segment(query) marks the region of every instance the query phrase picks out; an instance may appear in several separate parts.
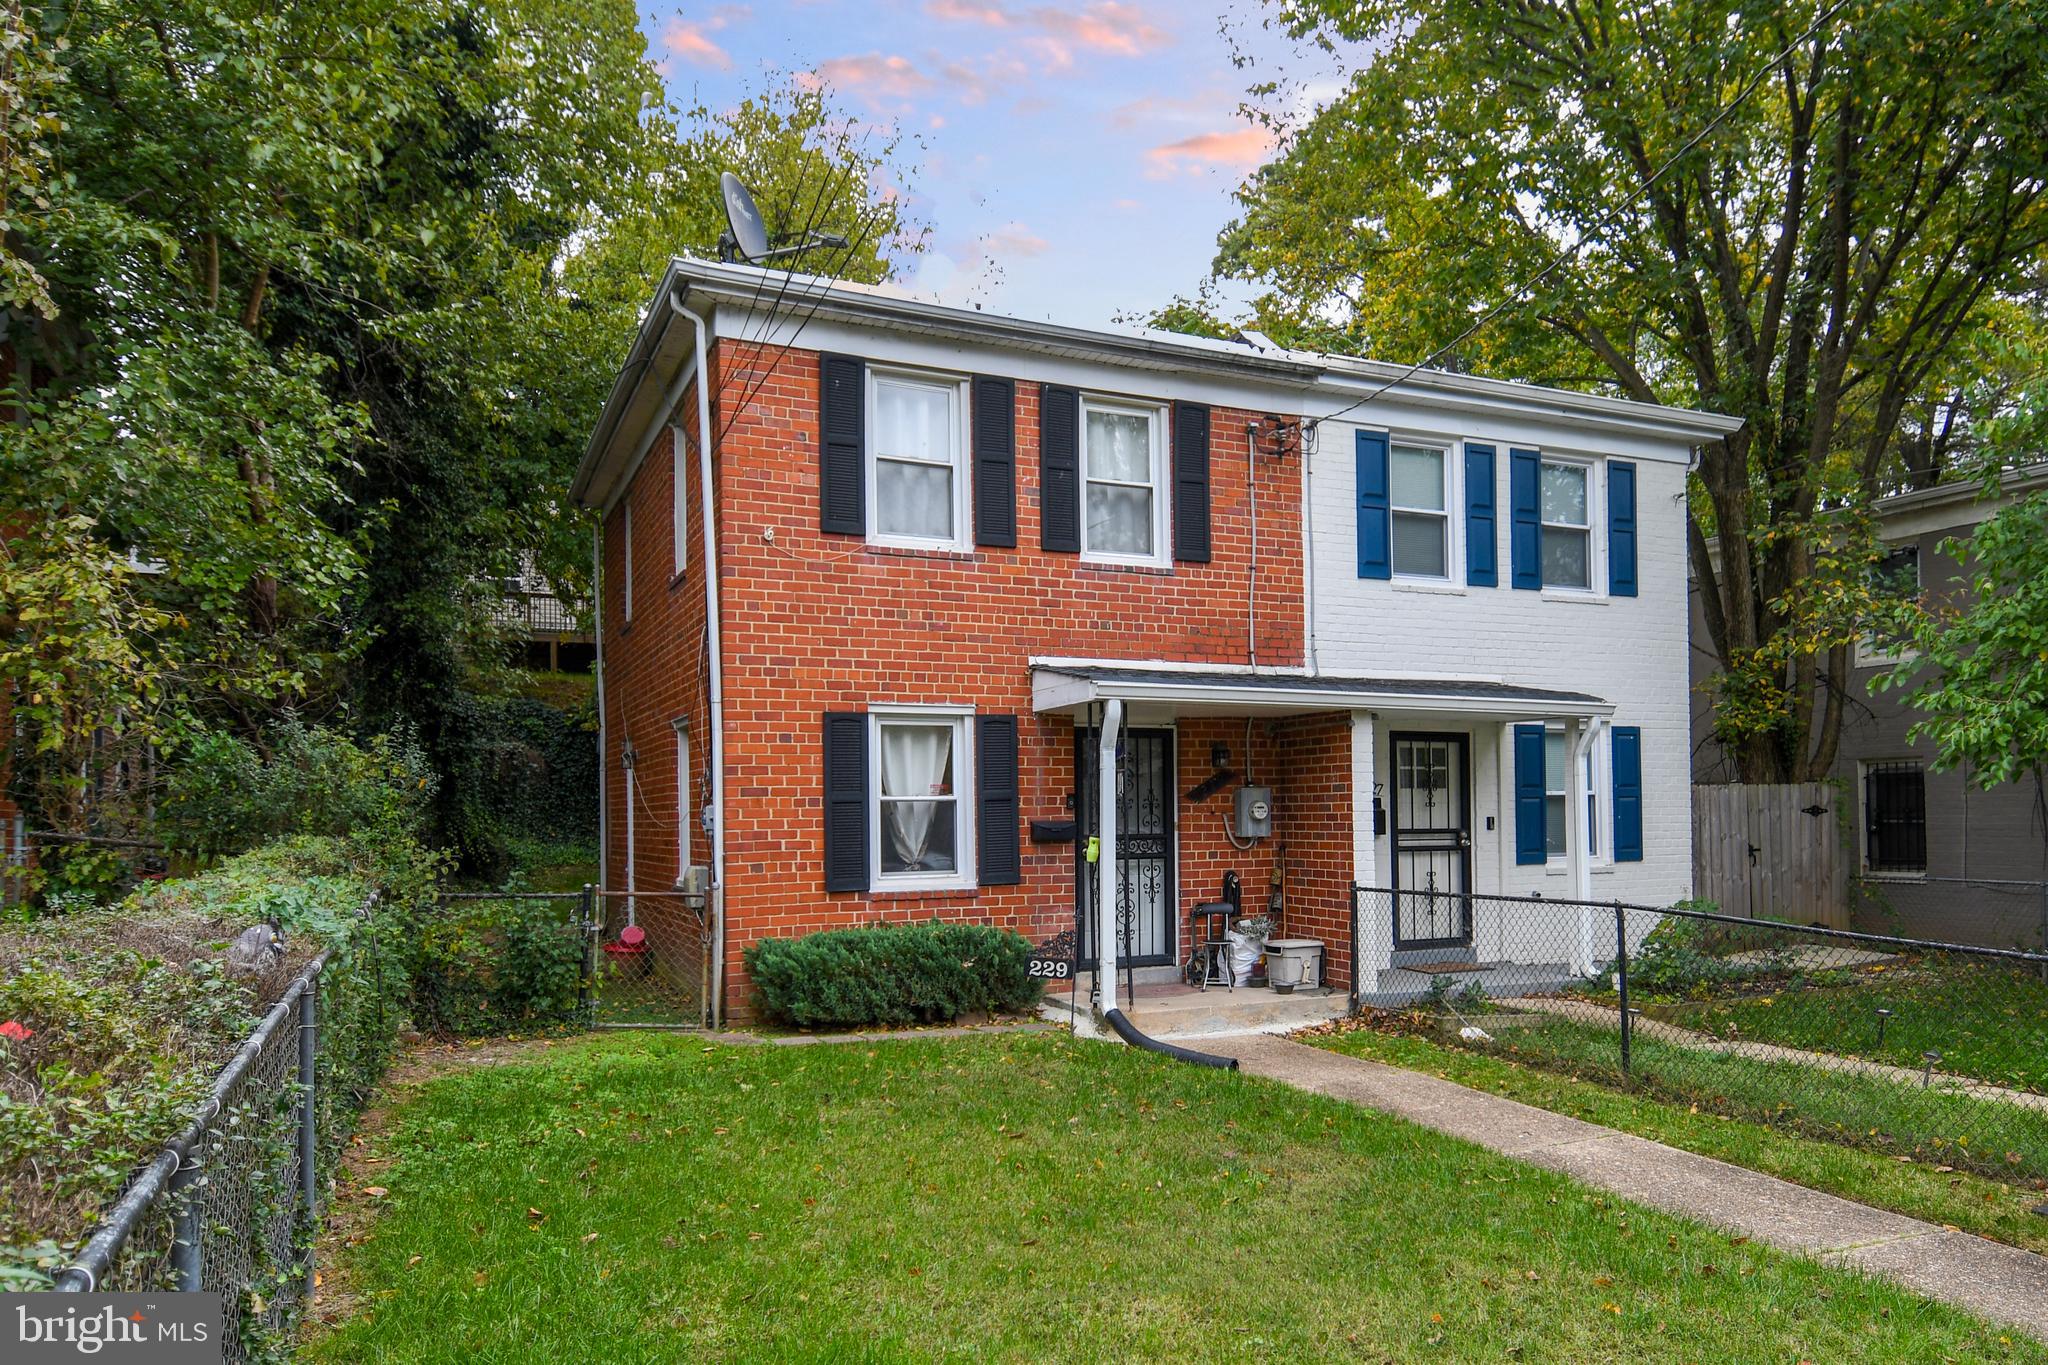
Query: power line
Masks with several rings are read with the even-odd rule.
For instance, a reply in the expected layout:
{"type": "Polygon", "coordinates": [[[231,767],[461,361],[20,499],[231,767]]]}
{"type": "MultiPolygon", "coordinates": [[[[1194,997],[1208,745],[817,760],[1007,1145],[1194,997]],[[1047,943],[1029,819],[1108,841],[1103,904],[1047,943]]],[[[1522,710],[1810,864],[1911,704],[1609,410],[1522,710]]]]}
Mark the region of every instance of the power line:
{"type": "Polygon", "coordinates": [[[1850,2],[1836,0],[1808,28],[1755,71],[1737,95],[1621,203],[1593,223],[1579,239],[1559,253],[1537,273],[1515,286],[1505,299],[1475,320],[1452,340],[1346,406],[1320,418],[1316,422],[1338,419],[1374,400],[1447,355],[1497,317],[1524,301],[1523,296],[1580,253],[1589,233],[1608,226],[1658,184],[1684,157],[1739,109],[1766,77],[1850,2]]]}

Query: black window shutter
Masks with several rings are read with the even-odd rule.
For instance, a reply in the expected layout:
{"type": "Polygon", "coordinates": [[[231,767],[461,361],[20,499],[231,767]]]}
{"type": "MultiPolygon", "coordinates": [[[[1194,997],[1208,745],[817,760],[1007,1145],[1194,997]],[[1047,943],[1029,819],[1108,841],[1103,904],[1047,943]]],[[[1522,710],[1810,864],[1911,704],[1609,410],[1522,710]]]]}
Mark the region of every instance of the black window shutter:
{"type": "Polygon", "coordinates": [[[820,435],[819,446],[821,507],[820,530],[826,533],[865,535],[865,366],[860,358],[824,353],[820,358],[820,435]]]}
{"type": "Polygon", "coordinates": [[[866,891],[869,885],[868,717],[862,713],[828,712],[824,718],[824,871],[826,891],[866,891]]]}
{"type": "Polygon", "coordinates": [[[1178,561],[1204,563],[1211,561],[1210,454],[1210,408],[1201,404],[1177,403],[1173,407],[1174,557],[1178,561]]]}
{"type": "Polygon", "coordinates": [[[1079,393],[1071,387],[1047,385],[1041,387],[1040,414],[1040,495],[1041,546],[1044,551],[1078,553],[1080,549],[1080,470],[1079,393]]]}
{"type": "Polygon", "coordinates": [[[973,465],[976,543],[983,546],[1012,547],[1016,546],[1014,380],[977,375],[971,386],[973,465]]]}
{"type": "Polygon", "coordinates": [[[977,802],[977,873],[980,886],[1013,885],[1021,883],[1018,735],[1016,717],[1009,715],[982,715],[975,718],[977,802]]]}

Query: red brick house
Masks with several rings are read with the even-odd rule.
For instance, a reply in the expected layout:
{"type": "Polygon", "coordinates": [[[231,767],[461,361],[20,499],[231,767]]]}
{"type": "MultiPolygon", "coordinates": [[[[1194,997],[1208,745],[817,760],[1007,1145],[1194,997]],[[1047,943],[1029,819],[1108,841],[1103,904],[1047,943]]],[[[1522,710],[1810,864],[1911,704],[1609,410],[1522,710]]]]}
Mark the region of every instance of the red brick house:
{"type": "MultiPolygon", "coordinates": [[[[1162,976],[1174,974],[1190,953],[1189,911],[1236,871],[1252,910],[1277,891],[1286,934],[1323,941],[1330,984],[1351,983],[1352,884],[1374,861],[1372,726],[1382,714],[1513,719],[1611,716],[1611,702],[1501,681],[1332,677],[1315,669],[1304,415],[1341,406],[1328,389],[1332,361],[1250,341],[1088,330],[933,305],[894,291],[681,259],[667,273],[591,441],[572,495],[601,514],[599,656],[605,888],[645,895],[675,887],[688,866],[707,867],[714,885],[705,936],[718,1018],[750,1016],[742,953],[754,941],[836,927],[937,916],[1000,924],[1042,943],[1074,930],[1084,971],[1100,956],[1105,930],[1089,910],[1088,842],[1095,835],[1119,896],[1117,960],[1162,976]],[[1270,833],[1241,838],[1235,796],[1248,783],[1270,792],[1270,833]],[[1106,732],[1115,762],[1096,762],[1106,732]]],[[[1459,378],[1443,401],[1495,403],[1520,387],[1459,378]]]]}

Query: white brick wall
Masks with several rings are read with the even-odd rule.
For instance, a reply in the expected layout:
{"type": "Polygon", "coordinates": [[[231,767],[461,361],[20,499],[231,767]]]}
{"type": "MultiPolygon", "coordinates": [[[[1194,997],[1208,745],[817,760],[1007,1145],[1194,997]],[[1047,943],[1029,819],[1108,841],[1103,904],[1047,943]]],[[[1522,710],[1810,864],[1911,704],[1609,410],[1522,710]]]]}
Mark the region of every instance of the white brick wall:
{"type": "MultiPolygon", "coordinates": [[[[1453,482],[1454,543],[1451,584],[1434,586],[1357,577],[1355,424],[1335,420],[1321,424],[1308,472],[1313,533],[1312,640],[1315,663],[1324,674],[1402,677],[1463,677],[1590,693],[1615,703],[1614,723],[1642,728],[1645,860],[1617,865],[1607,860],[1613,827],[1605,792],[1610,772],[1604,736],[1597,757],[1601,795],[1599,852],[1592,876],[1594,897],[1660,905],[1689,894],[1691,878],[1686,562],[1684,488],[1689,450],[1664,438],[1572,426],[1542,413],[1538,389],[1529,416],[1512,420],[1376,402],[1362,426],[1449,445],[1460,477],[1464,438],[1496,447],[1498,588],[1464,586],[1462,484],[1453,482]],[[1593,538],[1600,549],[1593,594],[1512,589],[1507,492],[1509,446],[1587,457],[1630,459],[1638,466],[1638,597],[1606,596],[1604,500],[1593,511],[1593,538]]],[[[1376,777],[1392,801],[1389,734],[1406,730],[1470,733],[1474,891],[1559,897],[1572,894],[1563,868],[1514,864],[1511,775],[1500,721],[1455,715],[1379,716],[1374,742],[1376,777]]],[[[1390,868],[1387,839],[1378,839],[1375,863],[1383,884],[1390,868]]],[[[1498,946],[1485,923],[1475,926],[1483,957],[1498,946]]],[[[1604,492],[1604,469],[1594,482],[1604,492]]]]}

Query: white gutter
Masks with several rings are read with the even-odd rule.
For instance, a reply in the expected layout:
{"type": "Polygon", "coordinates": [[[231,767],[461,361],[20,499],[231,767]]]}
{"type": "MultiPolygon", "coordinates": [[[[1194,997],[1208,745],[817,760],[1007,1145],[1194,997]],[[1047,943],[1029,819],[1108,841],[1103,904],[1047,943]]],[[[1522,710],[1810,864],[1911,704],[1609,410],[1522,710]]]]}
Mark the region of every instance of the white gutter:
{"type": "MultiPolygon", "coordinates": [[[[723,722],[722,643],[715,509],[712,482],[711,426],[706,338],[708,322],[669,294],[670,308],[693,325],[698,427],[699,485],[702,526],[708,667],[713,869],[710,912],[713,919],[711,1000],[707,1002],[714,1028],[722,1023],[726,940],[725,901],[726,877],[726,821],[723,722]]],[[[679,800],[679,818],[688,818],[679,800]]]]}
{"type": "Polygon", "coordinates": [[[1116,994],[1116,923],[1114,879],[1116,875],[1117,743],[1123,716],[1123,701],[1113,698],[1107,701],[1098,737],[1097,771],[1098,785],[1098,809],[1096,835],[1094,908],[1098,941],[1097,968],[1099,1007],[1103,1016],[1119,1007],[1116,994]]]}

